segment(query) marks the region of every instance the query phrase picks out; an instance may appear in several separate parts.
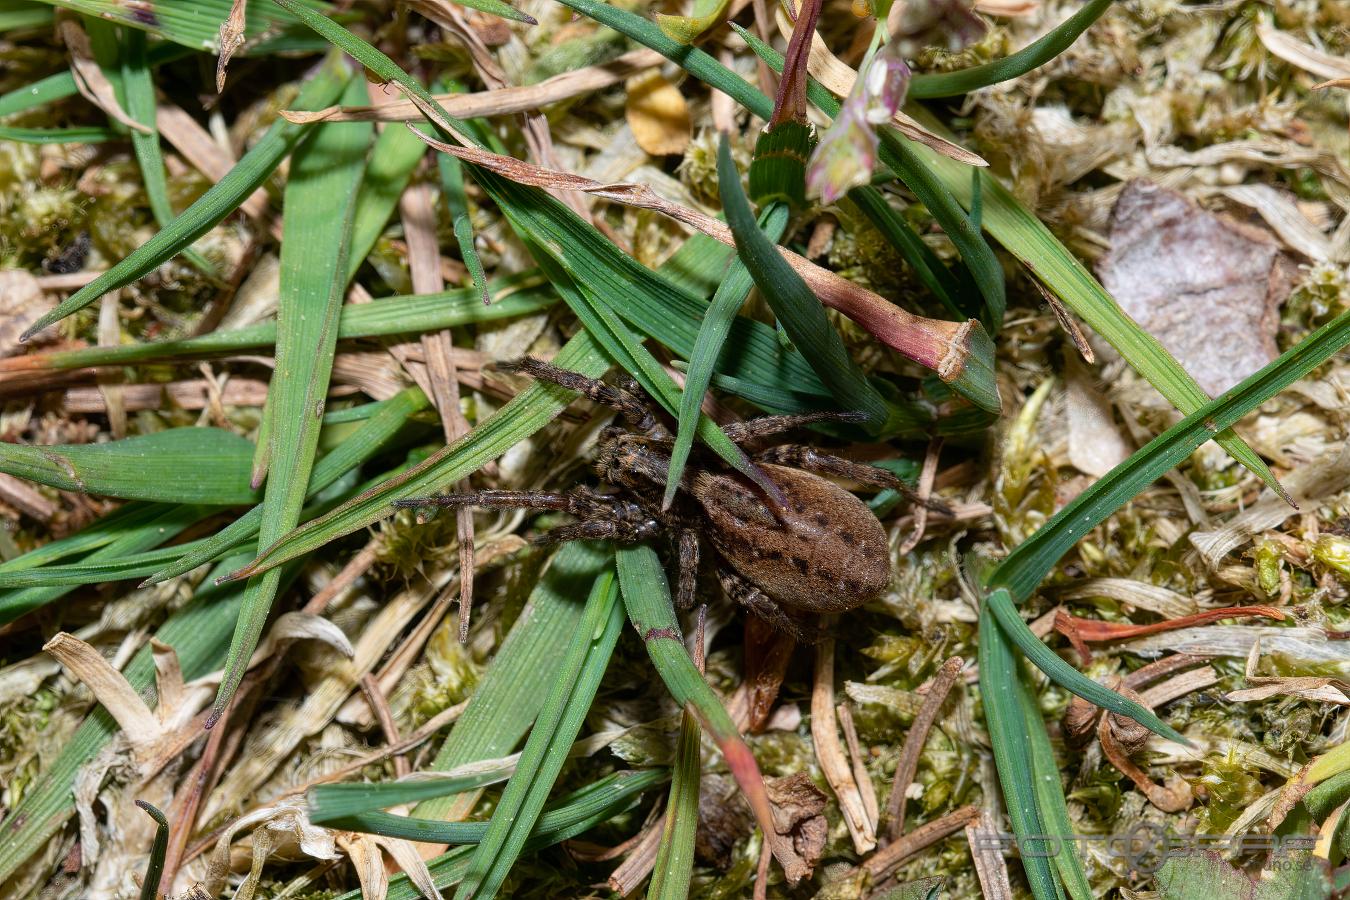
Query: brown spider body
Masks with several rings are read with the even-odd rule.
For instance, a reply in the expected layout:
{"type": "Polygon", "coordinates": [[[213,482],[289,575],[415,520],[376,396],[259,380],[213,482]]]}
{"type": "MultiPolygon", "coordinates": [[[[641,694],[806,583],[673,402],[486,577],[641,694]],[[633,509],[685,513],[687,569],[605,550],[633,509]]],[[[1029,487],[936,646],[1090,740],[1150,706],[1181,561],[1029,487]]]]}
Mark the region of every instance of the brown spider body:
{"type": "MultiPolygon", "coordinates": [[[[701,541],[716,550],[719,578],[728,595],[759,617],[804,641],[822,638],[813,616],[851,611],[883,594],[891,576],[887,532],[865,503],[821,474],[903,491],[908,489],[889,472],[824,453],[806,445],[780,445],[753,455],[754,461],[782,495],[772,501],[757,484],[705,451],[695,447],[670,508],[662,506],[673,438],[661,415],[634,384],[615,387],[527,358],[517,368],[616,408],[637,429],[608,428],[600,443],[594,467],[599,477],[618,491],[604,494],[582,487],[564,493],[491,490],[397,502],[401,506],[474,506],[526,508],[566,512],[578,521],[548,530],[536,540],[605,539],[628,544],[665,534],[676,538],[680,574],[677,598],[681,606],[693,604],[701,541]]],[[[789,429],[824,421],[853,420],[851,414],[813,413],[796,416],[770,416],[724,427],[724,431],[735,444],[746,445],[789,429]]]]}
{"type": "Polygon", "coordinates": [[[754,488],[738,476],[700,471],[691,488],[707,519],[706,536],[721,556],[744,578],[773,599],[802,613],[838,613],[852,610],[878,597],[889,585],[891,574],[887,535],[873,512],[860,499],[827,479],[801,470],[771,465],[763,469],[786,496],[787,504],[775,513],[754,488]]]}

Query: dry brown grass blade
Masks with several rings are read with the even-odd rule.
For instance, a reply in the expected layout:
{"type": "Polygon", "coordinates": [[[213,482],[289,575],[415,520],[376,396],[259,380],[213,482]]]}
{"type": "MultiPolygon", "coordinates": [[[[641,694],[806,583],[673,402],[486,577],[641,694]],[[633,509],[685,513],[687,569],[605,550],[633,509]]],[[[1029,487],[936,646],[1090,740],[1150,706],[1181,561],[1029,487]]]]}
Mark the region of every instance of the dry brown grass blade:
{"type": "Polygon", "coordinates": [[[826,639],[817,645],[813,688],[811,702],[811,732],[815,755],[827,782],[835,794],[856,851],[861,854],[872,850],[877,844],[875,831],[846,755],[840,743],[835,713],[834,666],[834,639],[826,639]]]}
{"type": "MultiPolygon", "coordinates": [[[[363,675],[359,682],[363,693],[375,718],[384,734],[388,744],[395,745],[399,743],[400,737],[397,725],[384,694],[373,676],[368,673],[363,675]]],[[[411,769],[406,757],[401,754],[394,754],[393,759],[396,777],[402,778],[410,774],[411,769]]]]}
{"type": "MultiPolygon", "coordinates": [[[[121,373],[105,369],[99,376],[99,391],[103,399],[111,433],[115,439],[125,438],[127,431],[127,413],[123,389],[120,384],[121,373]]],[[[100,302],[98,326],[98,345],[105,347],[118,346],[121,341],[120,304],[120,290],[104,295],[100,302]]]]}
{"type": "Polygon", "coordinates": [[[128,114],[119,104],[113,87],[94,58],[88,36],[76,18],[62,17],[58,26],[58,32],[70,53],[71,70],[78,90],[83,96],[110,117],[126,127],[143,134],[152,134],[151,129],[128,114]]]}
{"type": "Polygon", "coordinates": [[[973,864],[980,887],[983,900],[1013,900],[1014,896],[1009,877],[1007,864],[996,844],[989,841],[984,835],[997,835],[999,830],[986,810],[981,809],[978,816],[964,826],[973,864]]]}
{"type": "MultiPolygon", "coordinates": [[[[429,183],[422,181],[409,186],[399,200],[414,293],[419,294],[438,293],[444,289],[440,254],[436,231],[435,192],[429,183]]],[[[451,330],[447,330],[421,337],[425,365],[433,402],[440,416],[446,443],[452,444],[469,431],[469,425],[460,409],[460,399],[451,330]]],[[[474,527],[472,510],[465,507],[456,511],[458,549],[461,569],[460,586],[459,635],[461,643],[467,642],[473,598],[474,576],[474,527]]],[[[457,488],[462,491],[471,489],[467,479],[458,483],[457,488]]]]}
{"type": "Polygon", "coordinates": [[[216,88],[218,94],[224,91],[228,64],[235,52],[243,45],[247,5],[247,0],[234,0],[229,15],[222,24],[218,36],[218,62],[216,76],[216,88]]]}
{"type": "MultiPolygon", "coordinates": [[[[156,128],[164,139],[190,164],[213,181],[218,181],[237,164],[234,156],[217,142],[205,128],[179,106],[164,100],[156,106],[156,128]]],[[[280,239],[280,224],[270,215],[268,195],[260,186],[239,206],[250,218],[270,226],[272,235],[280,239]]]]}
{"type": "Polygon", "coordinates": [[[1322,79],[1350,79],[1350,60],[1326,53],[1279,30],[1266,21],[1260,21],[1256,28],[1257,35],[1268,51],[1277,57],[1322,79]]]}
{"type": "Polygon", "coordinates": [[[919,826],[901,838],[872,854],[861,866],[870,876],[874,884],[881,883],[901,864],[908,858],[948,836],[962,830],[979,819],[980,809],[975,806],[964,806],[938,819],[919,826]]]}
{"type": "MultiPolygon", "coordinates": [[[[932,369],[945,380],[958,378],[970,353],[970,340],[977,321],[955,322],[925,318],[907,312],[869,290],[783,247],[777,249],[823,304],[846,315],[887,346],[932,369]]],[[[491,170],[518,183],[545,188],[588,193],[616,203],[655,211],[689,226],[729,246],[736,246],[730,229],[720,221],[704,213],[663,198],[646,185],[627,182],[606,183],[568,172],[547,169],[513,158],[465,146],[455,146],[413,131],[433,148],[491,170]]]]}
{"type": "Polygon", "coordinates": [[[886,808],[886,843],[895,842],[903,833],[908,788],[914,780],[926,740],[946,698],[960,674],[964,661],[960,656],[953,656],[946,660],[930,683],[922,706],[905,738],[886,808]]]}
{"type": "MultiPolygon", "coordinates": [[[[462,119],[532,112],[547,106],[610,87],[659,64],[663,58],[654,51],[642,49],[626,53],[611,62],[587,67],[560,74],[531,85],[505,87],[479,92],[436,95],[436,99],[450,115],[462,119]]],[[[325,121],[369,121],[392,122],[419,121],[424,117],[416,104],[408,100],[368,106],[335,106],[312,112],[282,111],[281,115],[291,122],[302,123],[325,121]]]]}

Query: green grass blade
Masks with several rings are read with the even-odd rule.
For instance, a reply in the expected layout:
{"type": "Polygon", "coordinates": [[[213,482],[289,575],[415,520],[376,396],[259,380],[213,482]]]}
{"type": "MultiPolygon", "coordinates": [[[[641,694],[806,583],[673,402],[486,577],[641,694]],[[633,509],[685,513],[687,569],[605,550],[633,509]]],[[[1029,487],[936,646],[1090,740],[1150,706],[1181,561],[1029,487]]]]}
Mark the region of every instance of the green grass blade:
{"type": "MultiPolygon", "coordinates": [[[[1004,634],[989,614],[981,615],[982,625],[978,631],[978,652],[980,695],[1006,809],[1015,835],[1021,839],[1043,838],[1047,833],[1038,805],[1028,726],[1019,694],[1020,685],[1017,660],[1004,634]]],[[[1035,851],[1021,853],[1022,865],[1033,896],[1038,900],[1054,900],[1062,895],[1058,873],[1040,847],[1027,847],[1035,851]]]]}
{"type": "Polygon", "coordinates": [[[385,127],[376,138],[358,196],[353,226],[352,249],[348,262],[348,281],[353,277],[373,248],[398,205],[400,197],[410,182],[415,169],[427,152],[426,145],[405,127],[385,127]]]}
{"type": "Polygon", "coordinates": [[[15,8],[0,9],[0,33],[49,27],[53,20],[52,10],[43,8],[36,3],[26,4],[9,4],[15,8]]]}
{"type": "MultiPolygon", "coordinates": [[[[319,459],[310,474],[307,497],[313,498],[347,472],[359,466],[383,448],[416,412],[428,408],[429,401],[419,388],[411,387],[384,402],[379,410],[330,452],[319,459]]],[[[180,553],[176,561],[154,572],[144,581],[147,586],[186,572],[217,557],[230,548],[257,535],[263,516],[263,505],[257,505],[212,537],[201,542],[200,546],[189,552],[180,553]]]]}
{"type": "Polygon", "coordinates": [[[605,569],[595,581],[580,622],[561,666],[556,671],[551,691],[530,732],[515,772],[500,797],[486,832],[469,863],[468,871],[456,894],[456,900],[496,897],[534,827],[593,701],[623,627],[623,611],[613,570],[605,569]]]}
{"type": "MultiPolygon", "coordinates": [[[[742,261],[735,259],[717,289],[700,326],[689,361],[677,419],[677,435],[671,450],[670,464],[663,502],[666,507],[672,502],[693,444],[695,433],[701,414],[701,405],[731,327],[753,284],[753,279],[742,261]]],[[[758,224],[768,240],[777,244],[786,230],[790,210],[785,204],[773,204],[762,216],[758,224]]]]}
{"type": "Polygon", "coordinates": [[[904,218],[900,216],[881,193],[875,190],[855,190],[846,197],[847,201],[854,203],[886,240],[909,264],[918,280],[932,292],[954,317],[961,319],[978,314],[978,303],[967,302],[961,283],[914,230],[904,218]]]}
{"type": "MultiPolygon", "coordinates": [[[[148,241],[42,317],[23,334],[24,339],[92,303],[104,294],[141,278],[193,243],[232,212],[270,175],[306,132],[305,128],[279,119],[233,168],[175,220],[172,226],[158,232],[148,241]]],[[[335,101],[350,76],[339,58],[331,55],[314,75],[305,81],[296,105],[302,109],[322,108],[335,101]]]]}
{"type": "Polygon", "coordinates": [[[457,0],[461,5],[508,20],[530,25],[539,24],[535,18],[519,10],[502,0],[457,0]]]}
{"type": "MultiPolygon", "coordinates": [[[[192,505],[157,505],[152,508],[156,515],[136,524],[125,522],[112,540],[92,552],[81,561],[84,565],[109,564],[170,540],[206,515],[208,511],[192,505]]],[[[0,592],[0,624],[12,621],[29,612],[64,596],[72,590],[73,586],[43,585],[0,592]]],[[[41,569],[27,569],[20,572],[35,572],[41,569]]]]}
{"type": "Polygon", "coordinates": [[[160,882],[162,877],[168,845],[169,833],[168,821],[159,809],[143,800],[136,800],[136,804],[155,820],[157,826],[147,863],[140,896],[142,900],[158,900],[160,893],[160,882]]]}
{"type": "Polygon", "coordinates": [[[731,159],[728,143],[724,135],[719,144],[718,175],[721,196],[728,223],[734,236],[739,257],[751,274],[762,296],[772,309],[778,321],[798,348],[810,348],[808,359],[842,410],[865,414],[865,427],[874,433],[880,431],[888,416],[885,402],[852,359],[837,331],[830,324],[823,307],[804,281],[778,252],[776,247],[759,228],[741,184],[740,175],[731,159]]]}
{"type": "MultiPolygon", "coordinates": [[[[981,233],[958,203],[957,196],[945,179],[939,177],[926,157],[916,152],[921,146],[901,136],[892,127],[878,128],[880,158],[915,194],[942,227],[959,252],[985,301],[984,324],[993,332],[1000,327],[1006,307],[1006,290],[1002,268],[981,233]]],[[[812,103],[832,118],[838,115],[841,103],[812,77],[807,84],[807,96],[812,103]]],[[[781,73],[783,57],[748,31],[737,29],[757,55],[773,70],[781,73]]],[[[949,159],[956,168],[964,173],[971,167],[949,159]]],[[[874,192],[875,188],[863,187],[850,192],[850,197],[859,192],[874,192]]],[[[864,203],[864,212],[874,208],[874,204],[864,203]]],[[[721,78],[738,77],[729,72],[721,78]]],[[[750,91],[767,100],[747,85],[750,91]]],[[[593,0],[576,0],[590,4],[593,0]]]]}
{"type": "Polygon", "coordinates": [[[1018,77],[1047,63],[1063,52],[1106,11],[1114,0],[1090,0],[1084,6],[1058,26],[1021,50],[1001,59],[984,64],[950,72],[917,74],[910,81],[907,96],[915,100],[955,96],[1018,77]]]}
{"type": "Polygon", "coordinates": [[[1039,816],[1047,834],[1062,839],[1052,858],[1062,886],[1073,900],[1093,900],[1094,895],[1077,852],[1074,837],[1078,832],[1070,820],[1060,774],[1060,767],[1055,758],[1042,714],[1021,666],[1016,665],[1014,682],[1033,775],[1033,786],[1039,816]]]}
{"type": "MultiPolygon", "coordinates": [[[[219,28],[230,12],[233,0],[155,0],[150,10],[144,3],[131,4],[123,0],[41,0],[46,3],[143,31],[198,50],[215,53],[219,28]]],[[[295,40],[295,20],[270,2],[248,3],[245,32],[246,43],[239,55],[255,55],[300,47],[314,48],[313,41],[306,44],[295,40]]],[[[302,0],[307,6],[326,13],[331,12],[331,5],[314,0],[302,0]]]]}
{"type": "Polygon", "coordinates": [[[676,702],[691,713],[717,744],[727,765],[743,792],[767,841],[775,835],[771,810],[757,762],[719,699],[692,661],[684,645],[672,603],[666,574],[655,551],[645,544],[617,547],[616,554],[618,574],[628,615],[659,675],[676,702]]]}
{"type": "MultiPolygon", "coordinates": [[[[615,773],[558,800],[555,807],[544,813],[523,848],[524,852],[534,852],[577,836],[606,821],[628,808],[639,794],[662,783],[669,776],[663,768],[639,771],[623,771],[615,773]]],[[[458,847],[428,862],[434,881],[440,889],[455,884],[464,878],[474,847],[458,847]]],[[[426,822],[415,826],[430,842],[440,842],[440,835],[478,839],[488,823],[448,823],[426,822]]],[[[421,895],[404,874],[392,879],[387,900],[419,900],[421,895]]],[[[341,895],[337,900],[364,900],[358,889],[341,895]]],[[[414,819],[393,825],[401,829],[414,819]]]]}
{"type": "MultiPolygon", "coordinates": [[[[947,232],[975,277],[989,309],[990,325],[1000,321],[1006,302],[1002,271],[990,248],[957,204],[950,190],[931,175],[907,146],[887,149],[883,159],[916,194],[947,232]]],[[[701,50],[679,44],[642,17],[595,0],[559,0],[574,10],[612,28],[667,57],[694,76],[729,95],[756,115],[767,120],[772,115],[772,100],[701,50]]],[[[780,71],[782,56],[775,54],[780,71]]],[[[773,68],[773,60],[766,58],[766,62],[773,68]]],[[[811,102],[819,104],[814,95],[811,102]]]]}
{"type": "MultiPolygon", "coordinates": [[[[169,198],[167,177],[161,152],[156,117],[157,101],[148,58],[146,33],[136,29],[127,29],[120,42],[121,66],[121,102],[130,117],[150,130],[146,133],[130,130],[129,134],[142,176],[144,188],[155,220],[161,229],[168,228],[176,217],[169,198]]],[[[183,256],[207,277],[216,277],[215,267],[198,251],[188,247],[183,250],[183,256]]]]}
{"type": "Polygon", "coordinates": [[[1186,745],[1191,742],[1145,707],[1092,680],[1067,663],[1051,650],[1035,635],[1021,618],[1007,590],[1001,588],[992,592],[986,599],[985,611],[991,615],[1006,637],[1014,643],[1031,662],[1057,684],[1098,706],[1133,719],[1159,735],[1186,745]]]}
{"type": "MultiPolygon", "coordinates": [[[[558,671],[573,633],[579,626],[583,606],[581,602],[612,558],[606,547],[577,541],[561,546],[534,587],[527,604],[493,658],[490,665],[430,768],[445,772],[477,761],[502,757],[513,750],[537,718],[546,696],[538,687],[538,673],[558,671]]],[[[420,803],[413,813],[420,818],[455,818],[469,814],[477,798],[477,791],[454,798],[446,798],[420,803]]]]}
{"type": "MultiPolygon", "coordinates": [[[[673,414],[680,407],[680,389],[652,355],[631,333],[607,301],[581,283],[576,282],[537,245],[525,238],[527,244],[558,291],[590,334],[596,338],[613,360],[634,377],[647,393],[673,414]]],[[[779,491],[733,442],[706,416],[701,414],[696,429],[697,436],[730,466],[750,479],[772,496],[778,496],[779,491]]]]}
{"type": "Polygon", "coordinates": [[[33,128],[10,126],[0,126],[0,141],[10,141],[18,143],[40,144],[99,143],[120,140],[125,137],[115,129],[103,126],[75,126],[63,128],[33,128]]]}
{"type": "Polygon", "coordinates": [[[37,446],[0,443],[0,472],[69,491],[122,498],[181,503],[232,505],[254,502],[258,495],[248,487],[248,463],[253,451],[252,443],[232,432],[219,428],[185,427],[98,444],[37,446]]]}
{"type": "Polygon", "coordinates": [[[683,900],[689,896],[693,872],[696,834],[698,830],[701,757],[701,729],[693,715],[686,710],[682,718],[662,836],[647,894],[648,900],[683,900]]]}
{"type": "Polygon", "coordinates": [[[444,777],[371,783],[351,783],[318,785],[309,789],[306,795],[310,820],[316,824],[325,824],[407,803],[414,803],[476,789],[505,780],[512,770],[508,765],[458,776],[448,774],[444,777]]]}
{"type": "MultiPolygon", "coordinates": [[[[541,284],[537,270],[494,280],[491,287],[501,295],[486,309],[477,291],[460,289],[432,294],[396,296],[342,307],[338,328],[339,340],[408,334],[516,317],[540,311],[557,302],[557,294],[541,284]]],[[[176,360],[188,357],[238,353],[247,350],[274,347],[278,330],[275,321],[232,330],[220,330],[195,338],[53,352],[13,358],[13,370],[66,369],[176,360]]],[[[0,371],[5,371],[4,360],[0,360],[0,371]]]]}
{"type": "MultiPolygon", "coordinates": [[[[73,96],[78,93],[74,75],[69,69],[0,95],[0,117],[5,117],[73,96]]],[[[147,54],[147,64],[152,68],[187,56],[192,51],[182,46],[167,42],[161,42],[149,48],[147,54]]]]}
{"type": "MultiPolygon", "coordinates": [[[[259,546],[266,546],[296,527],[308,488],[337,341],[339,315],[343,301],[355,203],[373,128],[345,123],[320,125],[312,139],[298,148],[293,156],[284,199],[286,210],[281,247],[276,366],[268,392],[270,464],[259,527],[259,546]]],[[[276,579],[270,574],[251,583],[217,696],[214,715],[220,715],[237,687],[265,623],[274,597],[276,579]]],[[[349,103],[360,103],[368,97],[364,81],[356,78],[342,98],[349,103]]]]}
{"type": "Polygon", "coordinates": [[[1075,498],[1030,537],[1015,548],[987,579],[989,587],[1006,587],[1015,602],[1025,601],[1068,549],[1147,486],[1188,457],[1199,446],[1223,432],[1295,380],[1303,378],[1350,343],[1350,313],[1343,313],[1256,373],[1213,401],[1209,402],[1145,445],[1075,498]]]}
{"type": "MultiPolygon", "coordinates": [[[[649,769],[640,771],[626,770],[613,773],[569,795],[546,805],[525,845],[525,849],[552,844],[564,838],[555,837],[562,833],[575,834],[578,825],[617,813],[629,798],[661,783],[668,776],[664,769],[649,769]]],[[[334,827],[428,843],[442,843],[456,845],[481,843],[488,830],[489,822],[443,822],[379,812],[367,812],[340,819],[324,820],[334,827]]]]}
{"type": "Polygon", "coordinates": [[[149,523],[165,511],[161,505],[134,501],[122,505],[110,513],[94,521],[79,531],[66,537],[51,541],[12,559],[0,563],[0,572],[11,572],[43,566],[102,547],[115,540],[127,530],[149,523]]]}

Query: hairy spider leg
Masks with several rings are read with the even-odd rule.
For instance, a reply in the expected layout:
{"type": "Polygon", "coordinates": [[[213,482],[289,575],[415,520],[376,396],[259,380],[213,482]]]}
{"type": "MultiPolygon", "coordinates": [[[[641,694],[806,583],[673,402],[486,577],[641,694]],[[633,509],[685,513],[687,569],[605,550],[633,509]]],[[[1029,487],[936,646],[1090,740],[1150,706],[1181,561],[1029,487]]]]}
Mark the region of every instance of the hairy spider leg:
{"type": "Polygon", "coordinates": [[[876,487],[893,489],[912,502],[921,502],[931,510],[940,514],[951,515],[951,509],[940,501],[932,499],[921,500],[913,489],[896,475],[882,468],[821,452],[807,445],[787,444],[770,448],[754,456],[757,462],[780,465],[815,473],[837,477],[876,487]]]}
{"type": "Polygon", "coordinates": [[[700,556],[699,539],[696,531],[686,527],[680,531],[678,542],[678,561],[679,571],[676,600],[679,609],[689,609],[694,605],[700,556]]]}
{"type": "Polygon", "coordinates": [[[624,543],[635,543],[657,534],[661,529],[661,523],[649,514],[641,505],[595,492],[583,487],[566,492],[524,491],[492,489],[394,501],[395,508],[415,508],[433,507],[457,509],[468,506],[491,508],[521,508],[564,512],[577,517],[582,521],[556,527],[534,538],[534,543],[551,543],[582,539],[609,539],[624,543]]]}
{"type": "Polygon", "coordinates": [[[503,371],[518,371],[539,380],[555,384],[581,394],[592,401],[615,409],[638,431],[656,436],[665,436],[668,430],[661,424],[657,411],[642,394],[641,390],[629,390],[555,366],[532,357],[524,357],[518,362],[498,365],[503,371]]]}
{"type": "Polygon", "coordinates": [[[865,419],[865,414],[853,412],[829,411],[823,411],[803,414],[785,415],[769,415],[721,426],[724,433],[734,442],[738,444],[777,434],[804,426],[826,422],[838,422],[855,423],[865,419]]]}
{"type": "Polygon", "coordinates": [[[814,622],[814,617],[796,616],[789,613],[777,602],[726,565],[719,565],[718,576],[722,586],[728,597],[771,626],[806,644],[817,644],[828,634],[814,622]]]}

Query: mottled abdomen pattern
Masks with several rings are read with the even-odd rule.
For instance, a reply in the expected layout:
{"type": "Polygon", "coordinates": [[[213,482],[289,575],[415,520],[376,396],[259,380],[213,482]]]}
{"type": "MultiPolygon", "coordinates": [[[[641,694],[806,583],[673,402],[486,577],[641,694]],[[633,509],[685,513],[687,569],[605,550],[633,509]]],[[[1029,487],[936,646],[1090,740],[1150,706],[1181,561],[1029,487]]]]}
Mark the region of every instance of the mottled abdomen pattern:
{"type": "Polygon", "coordinates": [[[756,489],[736,475],[699,473],[691,490],[709,519],[707,535],[717,550],[739,574],[784,605],[803,611],[833,613],[851,610],[879,596],[890,583],[890,558],[886,533],[878,520],[863,502],[833,482],[800,470],[770,465],[763,468],[786,495],[787,505],[777,518],[756,489]]]}

